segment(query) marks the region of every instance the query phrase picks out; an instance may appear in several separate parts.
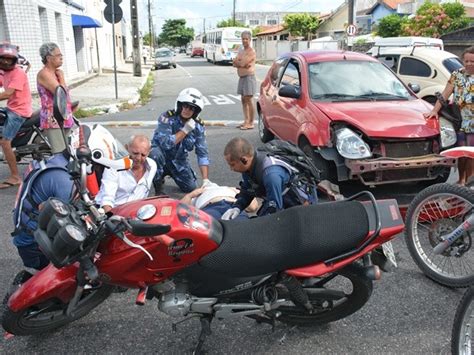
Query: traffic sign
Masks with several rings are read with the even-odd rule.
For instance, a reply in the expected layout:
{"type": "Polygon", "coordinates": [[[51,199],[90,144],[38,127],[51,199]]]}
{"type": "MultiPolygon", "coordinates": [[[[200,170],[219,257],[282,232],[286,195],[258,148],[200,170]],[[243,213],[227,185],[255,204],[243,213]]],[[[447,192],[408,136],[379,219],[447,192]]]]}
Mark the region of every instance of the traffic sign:
{"type": "Polygon", "coordinates": [[[357,32],[357,27],[354,25],[353,24],[349,25],[346,29],[346,31],[347,35],[352,36],[354,36],[357,32]]]}
{"type": "MultiPolygon", "coordinates": [[[[114,8],[114,23],[116,23],[120,22],[123,16],[123,11],[117,4],[114,8]]],[[[112,7],[110,6],[106,6],[106,7],[104,10],[104,18],[105,18],[107,22],[112,23],[112,7]]]]}

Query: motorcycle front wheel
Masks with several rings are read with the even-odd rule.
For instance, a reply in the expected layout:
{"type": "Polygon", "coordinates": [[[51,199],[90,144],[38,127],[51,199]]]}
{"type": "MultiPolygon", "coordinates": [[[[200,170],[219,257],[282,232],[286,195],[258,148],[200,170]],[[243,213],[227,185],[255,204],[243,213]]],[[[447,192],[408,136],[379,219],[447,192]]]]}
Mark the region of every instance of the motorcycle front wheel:
{"type": "Polygon", "coordinates": [[[466,355],[470,355],[472,350],[472,339],[474,323],[474,287],[470,287],[463,296],[457,308],[453,325],[451,346],[452,354],[466,355]]]}
{"type": "Polygon", "coordinates": [[[460,225],[473,213],[474,199],[474,191],[462,186],[443,183],[431,186],[423,190],[415,196],[407,211],[405,227],[406,242],[409,252],[420,269],[431,279],[443,285],[450,287],[466,287],[474,283],[474,252],[472,248],[472,232],[465,232],[445,251],[439,255],[435,254],[433,250],[435,246],[439,244],[444,236],[451,232],[460,225]]]}
{"type": "MultiPolygon", "coordinates": [[[[48,332],[65,325],[86,315],[110,296],[113,289],[111,285],[103,284],[95,288],[85,289],[83,294],[75,309],[73,315],[66,315],[66,310],[69,303],[64,303],[57,299],[53,298],[17,312],[12,311],[8,306],[8,299],[13,292],[9,292],[5,297],[3,302],[2,323],[2,327],[8,332],[15,335],[33,335],[48,332]]],[[[12,285],[19,287],[18,278],[16,278],[12,285]]]]}
{"type": "Polygon", "coordinates": [[[356,267],[352,266],[342,270],[336,274],[333,274],[311,285],[303,285],[303,288],[307,294],[310,302],[314,309],[310,312],[301,306],[297,305],[285,305],[278,308],[278,311],[282,313],[277,319],[285,324],[311,327],[335,321],[346,317],[352,314],[361,308],[369,299],[371,295],[373,287],[372,281],[363,276],[357,271],[356,267]]]}

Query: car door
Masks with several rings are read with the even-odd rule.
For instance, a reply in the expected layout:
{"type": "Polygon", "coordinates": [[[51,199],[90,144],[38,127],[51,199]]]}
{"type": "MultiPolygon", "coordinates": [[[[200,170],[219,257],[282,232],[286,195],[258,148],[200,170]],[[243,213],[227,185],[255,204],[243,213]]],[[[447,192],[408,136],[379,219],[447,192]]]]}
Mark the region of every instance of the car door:
{"type": "Polygon", "coordinates": [[[278,86],[274,89],[276,90],[272,104],[274,112],[272,127],[274,127],[274,132],[282,139],[291,141],[295,143],[296,136],[298,129],[301,124],[300,120],[305,118],[301,116],[303,99],[302,101],[301,72],[301,63],[295,58],[291,58],[288,62],[281,75],[278,86]],[[296,99],[296,98],[283,97],[278,94],[278,92],[284,85],[290,85],[300,90],[300,98],[296,99]]]}
{"type": "Polygon", "coordinates": [[[259,101],[263,101],[261,105],[262,115],[266,123],[266,127],[274,132],[273,124],[275,112],[275,108],[273,104],[278,91],[278,85],[282,74],[289,59],[286,57],[282,57],[277,59],[276,59],[273,65],[269,74],[269,80],[265,80],[262,84],[261,91],[261,96],[259,101]]]}

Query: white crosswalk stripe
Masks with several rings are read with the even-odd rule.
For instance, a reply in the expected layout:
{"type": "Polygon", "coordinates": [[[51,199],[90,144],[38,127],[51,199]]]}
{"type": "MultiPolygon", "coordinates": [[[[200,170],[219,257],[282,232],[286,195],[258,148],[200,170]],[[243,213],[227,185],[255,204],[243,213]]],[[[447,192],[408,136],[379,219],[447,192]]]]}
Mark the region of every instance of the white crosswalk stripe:
{"type": "MultiPolygon", "coordinates": [[[[204,105],[228,105],[240,103],[241,99],[240,95],[232,94],[221,94],[219,95],[213,95],[203,96],[204,105]]],[[[253,98],[258,99],[259,95],[260,94],[256,94],[253,98]]]]}

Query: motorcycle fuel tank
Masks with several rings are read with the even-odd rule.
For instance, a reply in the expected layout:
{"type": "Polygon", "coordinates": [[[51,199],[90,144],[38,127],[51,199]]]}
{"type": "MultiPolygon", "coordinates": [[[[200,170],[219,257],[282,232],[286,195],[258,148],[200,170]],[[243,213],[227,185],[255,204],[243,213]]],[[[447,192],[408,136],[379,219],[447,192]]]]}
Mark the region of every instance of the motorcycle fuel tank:
{"type": "Polygon", "coordinates": [[[125,232],[128,239],[144,248],[153,257],[152,261],[143,251],[131,247],[118,238],[112,236],[103,241],[98,250],[102,254],[97,264],[101,274],[106,278],[127,286],[142,286],[149,283],[155,283],[197,262],[205,255],[216,249],[222,240],[222,228],[220,223],[207,214],[191,206],[174,199],[153,197],[149,199],[131,202],[117,207],[111,211],[115,214],[126,218],[139,219],[150,224],[171,225],[171,230],[166,235],[147,237],[135,236],[131,233],[125,232]]]}

